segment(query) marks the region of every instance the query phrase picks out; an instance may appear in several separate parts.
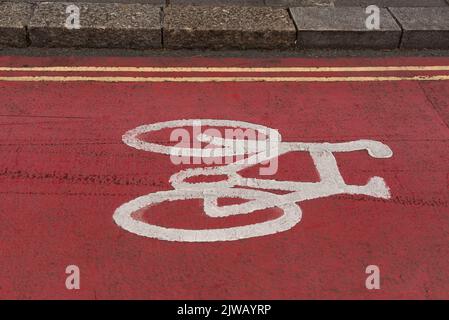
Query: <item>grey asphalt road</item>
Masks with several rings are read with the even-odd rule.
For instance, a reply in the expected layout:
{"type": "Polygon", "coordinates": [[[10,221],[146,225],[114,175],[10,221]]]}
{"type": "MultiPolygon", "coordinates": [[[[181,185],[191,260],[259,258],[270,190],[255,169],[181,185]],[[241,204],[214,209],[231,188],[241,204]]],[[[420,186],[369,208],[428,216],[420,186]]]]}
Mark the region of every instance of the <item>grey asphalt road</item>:
{"type": "Polygon", "coordinates": [[[179,57],[234,57],[257,58],[302,57],[312,58],[317,57],[371,57],[375,58],[401,56],[449,56],[449,50],[393,50],[389,51],[377,50],[312,50],[290,51],[268,51],[258,50],[236,51],[210,51],[188,50],[134,50],[112,49],[59,49],[37,48],[24,48],[18,49],[13,48],[9,49],[0,49],[0,55],[17,55],[40,56],[137,56],[149,57],[154,56],[179,57]]]}

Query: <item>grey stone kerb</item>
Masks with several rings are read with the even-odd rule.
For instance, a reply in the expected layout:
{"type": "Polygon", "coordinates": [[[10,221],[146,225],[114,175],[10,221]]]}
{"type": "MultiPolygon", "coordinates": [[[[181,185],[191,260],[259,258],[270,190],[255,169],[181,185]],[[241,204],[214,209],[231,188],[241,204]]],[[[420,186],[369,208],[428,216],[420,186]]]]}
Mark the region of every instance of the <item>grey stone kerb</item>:
{"type": "Polygon", "coordinates": [[[300,50],[308,48],[378,49],[417,48],[434,48],[449,49],[449,6],[446,0],[427,0],[424,7],[416,7],[418,1],[412,0],[243,0],[220,0],[220,6],[199,6],[219,0],[169,0],[172,5],[166,6],[166,0],[135,0],[148,3],[100,3],[74,2],[80,12],[80,29],[68,29],[65,24],[68,16],[66,9],[70,2],[39,2],[28,0],[35,3],[19,2],[0,2],[0,47],[65,47],[88,48],[163,49],[201,49],[224,50],[229,49],[300,50]],[[380,29],[370,31],[365,24],[367,16],[365,10],[368,3],[380,6],[380,29]]]}

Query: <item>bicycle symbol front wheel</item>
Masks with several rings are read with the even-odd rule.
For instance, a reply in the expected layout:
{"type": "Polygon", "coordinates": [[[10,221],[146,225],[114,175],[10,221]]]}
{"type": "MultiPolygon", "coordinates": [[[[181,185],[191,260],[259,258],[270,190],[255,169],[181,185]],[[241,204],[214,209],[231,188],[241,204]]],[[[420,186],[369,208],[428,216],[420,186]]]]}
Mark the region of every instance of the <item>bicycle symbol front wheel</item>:
{"type": "MultiPolygon", "coordinates": [[[[203,242],[230,241],[268,235],[285,231],[290,229],[298,223],[301,219],[302,213],[300,207],[295,203],[278,204],[274,203],[271,207],[279,207],[284,212],[281,216],[275,219],[249,225],[226,228],[191,230],[187,229],[169,228],[158,226],[133,219],[132,214],[137,211],[153,205],[169,201],[196,199],[204,199],[204,190],[189,190],[175,189],[153,193],[139,197],[117,208],[113,216],[114,220],[119,226],[128,231],[138,235],[167,241],[190,242],[203,242]]],[[[271,193],[257,190],[241,189],[234,189],[218,189],[213,191],[216,198],[239,198],[247,200],[255,200],[270,197],[275,201],[275,197],[271,193]]]]}

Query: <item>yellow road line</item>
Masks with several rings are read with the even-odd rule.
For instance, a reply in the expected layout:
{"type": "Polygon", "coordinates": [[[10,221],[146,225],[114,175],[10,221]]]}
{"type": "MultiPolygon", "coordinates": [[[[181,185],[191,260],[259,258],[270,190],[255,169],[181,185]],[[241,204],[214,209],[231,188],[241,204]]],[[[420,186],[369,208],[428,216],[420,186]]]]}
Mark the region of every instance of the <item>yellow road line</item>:
{"type": "Polygon", "coordinates": [[[0,67],[0,71],[5,72],[89,72],[224,72],[249,72],[247,73],[256,72],[343,72],[375,72],[398,71],[449,71],[449,66],[379,66],[357,67],[105,67],[83,66],[56,66],[52,67],[0,67]]]}
{"type": "Polygon", "coordinates": [[[423,75],[419,76],[400,77],[398,76],[374,76],[352,77],[97,77],[75,76],[22,76],[0,77],[0,81],[23,82],[143,82],[230,82],[342,82],[397,81],[426,81],[449,80],[449,75],[423,75]]]}

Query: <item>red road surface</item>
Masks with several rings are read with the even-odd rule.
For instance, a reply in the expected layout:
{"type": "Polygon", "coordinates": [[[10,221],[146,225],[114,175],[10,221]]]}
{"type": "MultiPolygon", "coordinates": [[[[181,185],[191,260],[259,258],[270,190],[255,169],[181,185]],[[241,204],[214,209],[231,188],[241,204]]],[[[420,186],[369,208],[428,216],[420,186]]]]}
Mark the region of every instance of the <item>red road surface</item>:
{"type": "MultiPolygon", "coordinates": [[[[53,58],[1,57],[0,65],[0,298],[179,299],[424,298],[449,298],[449,58],[335,59],[283,59],[53,58]],[[173,189],[168,178],[185,167],[172,164],[168,156],[135,149],[122,142],[122,134],[138,126],[171,120],[204,118],[246,121],[280,130],[284,142],[340,142],[368,139],[379,141],[390,147],[394,155],[390,158],[376,159],[361,151],[334,154],[346,184],[363,185],[374,175],[383,178],[391,193],[390,200],[363,195],[340,194],[301,202],[302,220],[291,229],[271,235],[233,241],[201,243],[173,242],[139,236],[120,227],[113,220],[114,211],[123,204],[143,195],[173,189]],[[65,268],[73,264],[79,266],[81,273],[81,290],[67,290],[65,268]],[[380,268],[381,290],[367,290],[365,267],[376,264],[380,268]],[[247,69],[230,70],[225,67],[312,67],[359,67],[363,69],[269,70],[247,69]],[[163,67],[159,70],[117,69],[28,69],[57,66],[163,67]],[[223,67],[215,70],[189,69],[173,70],[164,67],[185,67],[223,67]],[[385,66],[422,66],[427,67],[389,70],[385,66]]],[[[200,198],[175,202],[165,202],[148,208],[139,219],[162,226],[190,229],[224,228],[273,219],[283,213],[277,207],[250,214],[224,218],[206,217],[200,198]]],[[[309,153],[293,152],[280,157],[278,173],[269,179],[293,181],[318,182],[319,178],[309,153]]],[[[161,142],[168,141],[169,131],[161,131],[158,136],[146,137],[161,142]]],[[[243,175],[256,178],[258,170],[248,169],[243,175]]]]}

